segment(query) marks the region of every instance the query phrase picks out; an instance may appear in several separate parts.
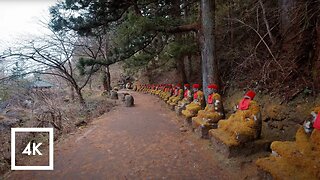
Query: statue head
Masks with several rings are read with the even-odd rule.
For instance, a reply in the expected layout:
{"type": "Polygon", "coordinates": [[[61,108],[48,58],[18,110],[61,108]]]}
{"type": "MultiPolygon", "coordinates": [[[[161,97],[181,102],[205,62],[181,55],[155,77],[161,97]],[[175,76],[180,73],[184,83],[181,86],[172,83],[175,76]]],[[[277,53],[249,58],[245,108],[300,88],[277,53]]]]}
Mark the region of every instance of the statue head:
{"type": "Polygon", "coordinates": [[[199,90],[200,86],[200,84],[193,84],[193,91],[195,92],[199,90]]]}
{"type": "Polygon", "coordinates": [[[181,89],[181,84],[177,84],[176,87],[177,89],[181,89]]]}
{"type": "Polygon", "coordinates": [[[211,94],[216,93],[218,90],[218,86],[215,84],[212,84],[208,85],[208,93],[211,94]]]}
{"type": "Polygon", "coordinates": [[[184,84],[184,89],[186,90],[190,88],[190,85],[188,84],[184,84]]]}
{"type": "Polygon", "coordinates": [[[253,100],[256,94],[254,91],[250,90],[244,95],[244,99],[245,98],[253,100]]]}

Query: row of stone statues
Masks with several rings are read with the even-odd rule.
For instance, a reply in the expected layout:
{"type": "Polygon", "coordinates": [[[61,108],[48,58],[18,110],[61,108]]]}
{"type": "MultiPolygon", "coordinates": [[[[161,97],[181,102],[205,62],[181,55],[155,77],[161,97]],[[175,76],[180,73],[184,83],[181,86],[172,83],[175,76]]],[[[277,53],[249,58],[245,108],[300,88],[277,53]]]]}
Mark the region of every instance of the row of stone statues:
{"type": "MultiPolygon", "coordinates": [[[[184,84],[183,87],[179,84],[175,85],[169,84],[162,84],[160,85],[144,85],[134,86],[134,90],[157,95],[167,103],[178,114],[182,113],[185,118],[187,123],[191,125],[195,132],[203,138],[211,138],[212,142],[217,142],[229,148],[238,147],[243,147],[242,145],[260,138],[262,126],[262,119],[259,104],[254,100],[256,93],[250,90],[246,92],[243,97],[234,108],[234,112],[226,119],[221,97],[218,93],[218,86],[214,84],[208,85],[208,96],[206,100],[199,84],[193,84],[192,89],[189,84],[184,84]]],[[[311,120],[307,120],[297,132],[295,142],[284,142],[276,141],[271,144],[272,153],[270,157],[258,159],[256,163],[260,170],[276,179],[320,179],[320,106],[311,113],[313,117],[311,120]]]]}
{"type": "Polygon", "coordinates": [[[251,91],[248,91],[235,109],[235,113],[230,116],[226,121],[223,105],[220,94],[218,94],[218,86],[215,84],[208,85],[208,96],[205,100],[204,94],[201,90],[200,84],[193,84],[192,89],[191,89],[189,84],[184,84],[183,89],[180,84],[174,85],[166,84],[164,85],[142,85],[136,88],[137,91],[141,91],[152,94],[157,95],[169,105],[179,114],[181,113],[186,119],[197,133],[203,138],[207,138],[211,135],[214,136],[222,141],[226,144],[235,145],[256,139],[260,137],[262,121],[261,118],[259,105],[253,100],[255,96],[255,92],[251,91]],[[220,131],[225,132],[222,138],[220,131]]]}

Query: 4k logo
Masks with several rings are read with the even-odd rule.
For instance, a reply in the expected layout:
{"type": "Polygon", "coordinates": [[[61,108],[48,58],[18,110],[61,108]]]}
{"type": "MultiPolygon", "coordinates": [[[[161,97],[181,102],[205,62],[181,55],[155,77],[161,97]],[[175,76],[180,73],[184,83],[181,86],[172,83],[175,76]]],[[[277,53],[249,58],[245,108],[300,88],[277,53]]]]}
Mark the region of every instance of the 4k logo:
{"type": "Polygon", "coordinates": [[[32,154],[31,151],[31,143],[30,141],[24,150],[23,150],[22,154],[32,155],[36,155],[37,154],[41,156],[42,154],[38,149],[40,145],[41,147],[42,143],[37,143],[39,144],[33,143],[32,142],[33,147],[32,145],[33,149],[32,147],[32,154]]]}
{"type": "MultiPolygon", "coordinates": [[[[11,128],[11,170],[53,170],[53,157],[54,159],[53,152],[54,152],[53,145],[53,128],[11,128]],[[16,146],[15,148],[16,140],[16,133],[27,133],[25,132],[42,133],[49,133],[49,165],[47,166],[38,166],[34,165],[26,166],[20,166],[16,165],[16,157],[15,159],[16,153],[16,146]]],[[[40,142],[38,143],[30,141],[27,145],[22,152],[18,152],[19,154],[21,153],[25,155],[31,156],[43,156],[41,149],[43,143],[40,142]]]]}

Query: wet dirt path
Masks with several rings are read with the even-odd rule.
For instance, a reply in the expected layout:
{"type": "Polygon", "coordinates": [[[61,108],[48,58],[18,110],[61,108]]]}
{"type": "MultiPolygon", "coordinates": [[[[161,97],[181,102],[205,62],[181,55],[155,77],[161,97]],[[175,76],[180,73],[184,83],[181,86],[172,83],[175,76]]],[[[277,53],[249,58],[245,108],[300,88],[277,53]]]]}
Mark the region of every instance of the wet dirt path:
{"type": "Polygon", "coordinates": [[[179,120],[173,112],[166,108],[164,103],[160,101],[157,97],[140,93],[130,92],[135,97],[135,107],[127,108],[121,105],[117,107],[112,111],[105,114],[91,123],[84,129],[55,144],[54,171],[16,171],[9,174],[8,179],[114,179],[233,179],[231,174],[225,169],[221,167],[210,149],[206,143],[202,143],[189,132],[180,132],[179,120]]]}

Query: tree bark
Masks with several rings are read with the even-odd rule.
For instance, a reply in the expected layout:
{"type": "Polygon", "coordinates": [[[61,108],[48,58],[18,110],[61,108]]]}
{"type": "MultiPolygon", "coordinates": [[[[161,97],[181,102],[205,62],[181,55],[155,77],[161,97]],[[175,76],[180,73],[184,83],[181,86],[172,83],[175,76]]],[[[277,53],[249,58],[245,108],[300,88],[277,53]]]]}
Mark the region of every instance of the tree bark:
{"type": "Polygon", "coordinates": [[[109,66],[105,66],[107,67],[103,68],[103,75],[102,80],[104,91],[105,91],[109,92],[111,89],[111,80],[110,75],[109,66]]]}
{"type": "Polygon", "coordinates": [[[90,78],[88,85],[89,83],[89,90],[92,91],[92,79],[90,78]]]}
{"type": "MultiPolygon", "coordinates": [[[[186,75],[184,61],[184,57],[181,53],[176,59],[176,64],[178,72],[178,74],[180,77],[180,82],[186,83],[187,80],[186,75]]],[[[181,19],[182,17],[181,15],[180,0],[176,0],[172,1],[172,16],[177,19],[181,19]]],[[[182,34],[177,34],[176,36],[175,34],[176,40],[180,40],[183,37],[182,34]]]]}
{"type": "Polygon", "coordinates": [[[185,61],[187,64],[186,68],[187,66],[187,72],[186,70],[187,74],[187,82],[191,82],[191,78],[193,77],[191,77],[193,73],[192,64],[192,56],[190,55],[186,56],[185,57],[185,61]]]}
{"type": "Polygon", "coordinates": [[[72,101],[75,99],[75,95],[74,88],[71,84],[70,87],[70,97],[72,101]]]}
{"type": "Polygon", "coordinates": [[[201,21],[202,25],[200,37],[201,47],[202,70],[203,88],[204,93],[207,98],[208,94],[208,87],[207,89],[208,84],[214,83],[220,86],[220,81],[219,74],[218,63],[215,52],[215,0],[201,0],[201,21]]]}
{"type": "Polygon", "coordinates": [[[176,63],[178,71],[178,73],[180,77],[180,81],[183,83],[187,83],[187,78],[185,68],[184,58],[185,57],[181,56],[176,59],[176,63]]]}
{"type": "Polygon", "coordinates": [[[318,24],[316,29],[316,33],[315,54],[313,59],[312,68],[312,72],[313,82],[314,90],[317,94],[318,93],[320,92],[320,25],[318,24]]]}
{"type": "Polygon", "coordinates": [[[295,4],[295,0],[279,0],[280,14],[280,30],[282,34],[285,34],[289,28],[291,23],[291,13],[293,8],[295,4]]]}
{"type": "Polygon", "coordinates": [[[79,87],[75,87],[75,90],[78,97],[78,100],[79,102],[82,107],[86,107],[85,99],[83,97],[82,91],[79,87]]]}
{"type": "Polygon", "coordinates": [[[314,95],[318,94],[320,91],[320,19],[318,15],[313,14],[313,12],[317,12],[320,7],[320,2],[316,1],[312,2],[314,3],[308,5],[312,7],[307,11],[311,14],[310,17],[313,15],[313,16],[310,23],[314,25],[312,26],[316,29],[312,32],[314,32],[314,36],[311,38],[314,39],[313,48],[314,46],[313,53],[313,57],[311,62],[312,66],[311,70],[312,74],[313,88],[314,95]]]}

